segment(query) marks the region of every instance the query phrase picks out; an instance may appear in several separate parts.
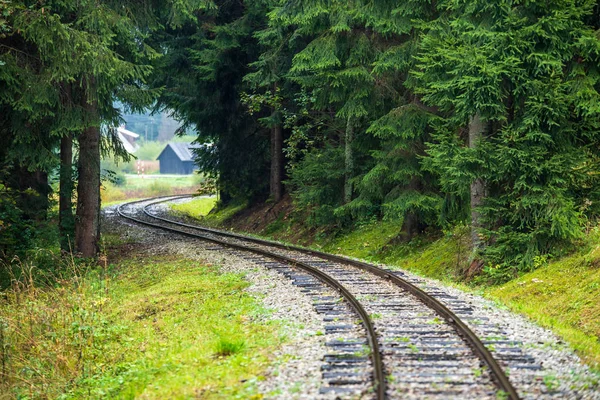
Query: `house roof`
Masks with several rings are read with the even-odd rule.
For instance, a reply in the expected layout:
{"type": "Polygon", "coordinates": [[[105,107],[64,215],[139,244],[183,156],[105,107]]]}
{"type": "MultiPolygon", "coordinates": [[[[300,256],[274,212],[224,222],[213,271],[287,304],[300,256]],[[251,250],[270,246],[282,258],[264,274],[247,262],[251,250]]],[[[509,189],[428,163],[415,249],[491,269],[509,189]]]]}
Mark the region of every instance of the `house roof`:
{"type": "Polygon", "coordinates": [[[122,134],[123,135],[131,137],[135,139],[139,138],[140,135],[126,129],[125,128],[124,126],[121,126],[117,128],[118,133],[122,134]]]}
{"type": "Polygon", "coordinates": [[[162,156],[166,149],[170,147],[176,155],[181,161],[193,161],[194,155],[192,150],[195,149],[200,148],[200,145],[196,144],[186,143],[168,143],[167,145],[160,154],[157,158],[158,160],[162,156]]]}
{"type": "Polygon", "coordinates": [[[140,136],[132,132],[127,130],[122,127],[118,127],[116,131],[117,132],[117,136],[123,146],[128,153],[133,154],[139,149],[138,145],[134,143],[135,139],[140,136]]]}

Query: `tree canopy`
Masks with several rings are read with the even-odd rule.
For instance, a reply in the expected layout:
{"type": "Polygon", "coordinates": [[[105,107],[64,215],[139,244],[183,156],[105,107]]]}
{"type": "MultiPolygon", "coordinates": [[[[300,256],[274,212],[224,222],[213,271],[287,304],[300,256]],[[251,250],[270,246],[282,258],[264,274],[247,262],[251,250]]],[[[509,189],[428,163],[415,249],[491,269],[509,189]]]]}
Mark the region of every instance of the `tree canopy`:
{"type": "MultiPolygon", "coordinates": [[[[49,172],[58,167],[58,144],[64,136],[72,136],[76,144],[89,127],[102,127],[101,150],[121,153],[109,130],[120,120],[115,100],[134,110],[152,105],[160,110],[167,110],[184,123],[182,130],[195,128],[199,143],[213,143],[201,149],[197,159],[202,171],[216,177],[222,200],[279,201],[285,189],[309,224],[351,226],[365,220],[388,219],[403,225],[405,241],[425,231],[451,230],[455,225],[471,225],[473,259],[501,268],[505,276],[533,267],[535,257],[565,250],[581,236],[587,223],[599,216],[598,155],[600,120],[600,6],[592,0],[520,1],[411,1],[263,0],[228,1],[188,0],[167,2],[25,2],[0,1],[0,87],[2,172],[14,168],[49,172]]],[[[23,189],[2,178],[6,192],[23,189]]]]}

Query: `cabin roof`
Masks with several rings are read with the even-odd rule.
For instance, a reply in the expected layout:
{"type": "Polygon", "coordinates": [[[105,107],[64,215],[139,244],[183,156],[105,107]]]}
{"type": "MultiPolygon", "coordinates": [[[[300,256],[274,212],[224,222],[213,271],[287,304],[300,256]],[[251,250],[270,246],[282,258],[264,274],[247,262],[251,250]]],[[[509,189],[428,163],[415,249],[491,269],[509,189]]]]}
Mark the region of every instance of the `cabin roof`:
{"type": "Polygon", "coordinates": [[[134,141],[140,136],[128,130],[123,127],[118,127],[116,131],[119,140],[123,146],[126,151],[131,154],[135,153],[139,147],[134,141]]]}
{"type": "Polygon", "coordinates": [[[121,126],[117,128],[118,133],[122,134],[123,135],[131,137],[135,139],[139,138],[140,135],[126,129],[125,128],[124,126],[121,126]]]}
{"type": "Polygon", "coordinates": [[[162,156],[166,149],[170,147],[176,155],[181,161],[193,161],[194,157],[193,150],[201,147],[197,144],[185,143],[168,143],[166,146],[157,158],[158,160],[162,156]]]}

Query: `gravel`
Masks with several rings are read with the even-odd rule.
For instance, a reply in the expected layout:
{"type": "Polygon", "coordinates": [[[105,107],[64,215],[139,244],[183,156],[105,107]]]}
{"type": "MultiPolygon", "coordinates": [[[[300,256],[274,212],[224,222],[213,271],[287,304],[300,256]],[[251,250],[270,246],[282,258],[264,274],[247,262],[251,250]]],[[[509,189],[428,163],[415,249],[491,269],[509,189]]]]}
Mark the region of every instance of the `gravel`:
{"type": "MultiPolygon", "coordinates": [[[[530,357],[543,368],[539,371],[530,373],[527,379],[520,379],[515,371],[509,376],[523,398],[540,399],[600,399],[600,374],[591,370],[562,340],[549,330],[538,326],[532,321],[476,294],[468,293],[453,287],[447,286],[437,281],[402,272],[409,277],[427,291],[437,291],[446,293],[473,308],[473,315],[488,319],[491,323],[482,323],[475,320],[465,320],[470,328],[481,337],[485,337],[483,331],[493,325],[507,339],[521,344],[517,345],[525,355],[530,357]]],[[[443,299],[439,299],[452,309],[455,305],[447,302],[443,299]]]]}

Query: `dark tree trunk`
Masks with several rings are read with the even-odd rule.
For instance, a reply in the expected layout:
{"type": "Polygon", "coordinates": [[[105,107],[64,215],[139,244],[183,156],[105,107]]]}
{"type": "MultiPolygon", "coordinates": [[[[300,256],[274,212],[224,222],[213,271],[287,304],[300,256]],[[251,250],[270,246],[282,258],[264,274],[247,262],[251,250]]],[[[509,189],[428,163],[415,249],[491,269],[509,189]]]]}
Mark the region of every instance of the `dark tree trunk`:
{"type": "MultiPolygon", "coordinates": [[[[410,241],[414,236],[423,232],[426,226],[419,217],[414,211],[409,211],[405,214],[403,223],[402,230],[405,234],[406,241],[410,241]]],[[[410,182],[408,186],[408,191],[421,191],[421,183],[417,177],[413,177],[410,182]]]]}
{"type": "MultiPolygon", "coordinates": [[[[477,178],[471,183],[470,190],[471,222],[471,241],[474,252],[482,246],[481,240],[479,235],[481,227],[481,217],[479,209],[482,205],[485,198],[485,183],[482,178],[477,178]]],[[[476,114],[469,122],[469,148],[475,148],[482,139],[487,129],[487,123],[482,122],[480,114],[476,114]]]]}
{"type": "Polygon", "coordinates": [[[283,133],[281,125],[277,124],[271,130],[271,160],[270,183],[270,196],[275,202],[279,202],[283,196],[283,166],[284,162],[283,149],[283,133]]]}
{"type": "Polygon", "coordinates": [[[352,117],[348,117],[346,130],[345,135],[345,165],[344,188],[344,203],[349,203],[352,199],[353,186],[351,180],[353,176],[354,166],[354,156],[352,148],[352,144],[354,139],[354,127],[352,117]]]}
{"type": "MultiPolygon", "coordinates": [[[[97,103],[94,99],[91,103],[86,102],[85,107],[91,121],[92,126],[87,127],[79,136],[79,158],[78,169],[77,204],[75,232],[75,250],[84,257],[95,257],[99,250],[99,223],[100,201],[100,130],[97,119],[97,103]]],[[[92,90],[95,82],[91,81],[88,90],[92,90]]]]}
{"type": "Polygon", "coordinates": [[[20,192],[17,205],[23,212],[23,218],[29,220],[34,220],[41,221],[46,219],[49,206],[49,195],[51,190],[48,181],[48,176],[46,172],[42,171],[35,171],[31,172],[24,167],[17,167],[14,171],[12,181],[8,184],[20,192]]]}
{"type": "Polygon", "coordinates": [[[60,169],[59,210],[59,225],[61,250],[68,252],[72,250],[72,242],[74,234],[74,218],[72,210],[73,178],[73,163],[72,138],[70,134],[61,137],[60,158],[61,163],[60,169]]]}

